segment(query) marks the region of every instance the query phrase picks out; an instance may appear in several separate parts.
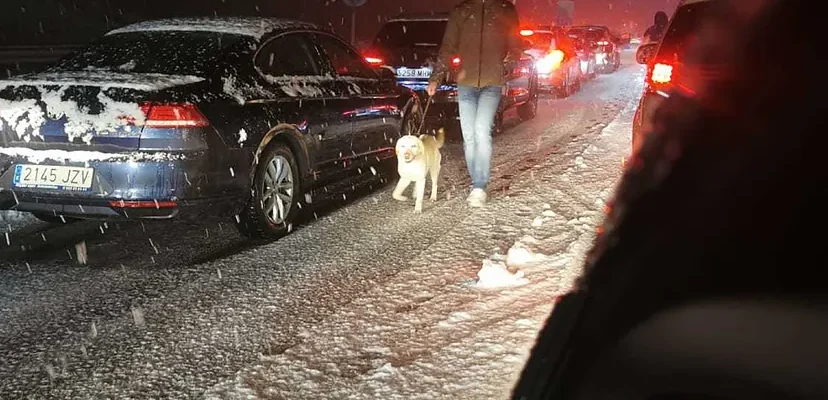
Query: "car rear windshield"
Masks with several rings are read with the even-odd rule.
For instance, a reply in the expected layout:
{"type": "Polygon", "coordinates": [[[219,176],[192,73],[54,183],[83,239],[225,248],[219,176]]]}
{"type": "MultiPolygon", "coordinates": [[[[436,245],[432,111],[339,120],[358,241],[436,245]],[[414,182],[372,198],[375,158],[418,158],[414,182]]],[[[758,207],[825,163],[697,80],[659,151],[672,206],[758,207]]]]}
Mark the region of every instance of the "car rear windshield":
{"type": "Polygon", "coordinates": [[[552,33],[548,32],[534,32],[532,35],[523,37],[523,39],[527,40],[531,45],[532,49],[549,50],[552,44],[552,39],[556,36],[552,33]]]}
{"type": "Polygon", "coordinates": [[[190,75],[206,77],[215,69],[218,62],[228,47],[232,46],[242,39],[241,36],[210,32],[132,32],[105,36],[59,62],[55,69],[66,71],[105,70],[126,73],[153,73],[173,75],[190,75]]]}
{"type": "Polygon", "coordinates": [[[600,29],[580,28],[574,28],[569,31],[569,35],[575,35],[576,38],[582,38],[593,42],[598,41],[604,38],[605,31],[600,29]]]}
{"type": "Polygon", "coordinates": [[[418,21],[396,21],[390,22],[384,25],[376,37],[374,44],[379,47],[390,48],[432,46],[440,46],[447,26],[447,21],[443,20],[420,20],[418,21]]]}
{"type": "Polygon", "coordinates": [[[699,28],[705,17],[711,12],[716,1],[703,1],[689,4],[681,7],[677,10],[663,39],[658,51],[657,58],[661,60],[668,60],[682,62],[687,49],[693,40],[695,31],[699,28]]]}

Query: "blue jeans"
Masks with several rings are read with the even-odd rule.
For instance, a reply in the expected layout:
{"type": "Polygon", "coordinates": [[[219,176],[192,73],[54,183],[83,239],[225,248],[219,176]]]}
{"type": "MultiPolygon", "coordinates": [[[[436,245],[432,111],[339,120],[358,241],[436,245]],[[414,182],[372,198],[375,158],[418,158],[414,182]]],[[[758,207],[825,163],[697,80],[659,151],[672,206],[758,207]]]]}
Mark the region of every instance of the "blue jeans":
{"type": "Polygon", "coordinates": [[[485,189],[489,182],[490,176],[492,152],[492,132],[501,97],[501,86],[490,86],[479,88],[467,86],[458,86],[458,102],[461,126],[464,143],[464,151],[468,170],[472,179],[473,188],[480,189],[485,189]]]}

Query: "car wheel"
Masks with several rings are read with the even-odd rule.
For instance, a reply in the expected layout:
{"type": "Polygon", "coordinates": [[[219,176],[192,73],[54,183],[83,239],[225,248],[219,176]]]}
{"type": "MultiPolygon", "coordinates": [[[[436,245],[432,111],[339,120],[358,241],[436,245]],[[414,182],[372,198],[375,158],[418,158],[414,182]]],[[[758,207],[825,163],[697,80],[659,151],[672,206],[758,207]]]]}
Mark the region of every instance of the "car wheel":
{"type": "Polygon", "coordinates": [[[525,121],[533,119],[537,114],[537,112],[539,99],[536,88],[531,96],[530,100],[523,104],[519,106],[517,110],[519,115],[521,119],[525,121]]]}
{"type": "Polygon", "coordinates": [[[275,239],[283,236],[290,232],[294,221],[299,213],[299,199],[301,195],[301,185],[297,163],[293,154],[287,146],[278,142],[273,142],[260,154],[252,184],[252,193],[245,210],[238,218],[238,227],[240,232],[247,237],[262,239],[275,239]]]}
{"type": "Polygon", "coordinates": [[[68,217],[59,215],[38,213],[33,213],[34,217],[44,222],[52,224],[68,224],[79,221],[77,218],[68,217]]]}

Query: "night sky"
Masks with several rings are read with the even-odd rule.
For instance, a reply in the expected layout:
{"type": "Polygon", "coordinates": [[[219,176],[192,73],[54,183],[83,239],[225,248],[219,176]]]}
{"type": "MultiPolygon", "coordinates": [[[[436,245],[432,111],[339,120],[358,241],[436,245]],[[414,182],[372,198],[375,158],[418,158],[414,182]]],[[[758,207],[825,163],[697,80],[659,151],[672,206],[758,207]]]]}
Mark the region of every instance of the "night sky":
{"type": "MultiPolygon", "coordinates": [[[[113,28],[144,19],[177,16],[225,15],[248,15],[275,16],[302,19],[331,27],[345,37],[349,37],[351,9],[338,0],[0,0],[0,45],[73,44],[86,42],[113,28]]],[[[575,23],[591,23],[608,25],[619,31],[631,31],[640,35],[652,20],[653,12],[664,10],[671,14],[678,0],[575,0],[575,23]]],[[[461,0],[369,0],[358,12],[357,34],[360,39],[369,39],[375,34],[383,19],[393,16],[401,11],[423,12],[448,10],[461,0]]],[[[516,0],[523,21],[549,24],[555,19],[556,0],[516,0]]]]}

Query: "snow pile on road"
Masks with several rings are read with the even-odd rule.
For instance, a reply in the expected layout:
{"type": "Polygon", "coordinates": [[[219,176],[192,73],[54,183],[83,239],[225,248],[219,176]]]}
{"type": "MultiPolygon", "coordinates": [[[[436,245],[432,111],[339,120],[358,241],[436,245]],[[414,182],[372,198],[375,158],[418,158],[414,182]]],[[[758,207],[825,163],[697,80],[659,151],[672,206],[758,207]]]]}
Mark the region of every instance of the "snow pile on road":
{"type": "MultiPolygon", "coordinates": [[[[615,122],[586,139],[576,138],[564,146],[569,164],[555,160],[536,165],[531,171],[513,178],[508,189],[520,195],[492,193],[490,205],[481,210],[469,210],[464,223],[433,230],[440,237],[424,252],[412,255],[406,267],[325,320],[300,328],[297,341],[269,344],[276,349],[263,356],[261,362],[237,373],[236,378],[217,385],[206,393],[207,399],[281,398],[300,399],[488,399],[507,398],[557,297],[567,291],[578,275],[621,170],[620,158],[629,150],[629,132],[635,101],[626,98],[621,107],[627,106],[615,122]],[[479,290],[494,285],[498,290],[479,290]]],[[[462,198],[451,199],[462,209],[462,198]]]]}
{"type": "Polygon", "coordinates": [[[506,263],[488,260],[483,260],[483,266],[477,275],[478,280],[476,284],[477,288],[490,289],[520,286],[527,284],[528,280],[525,279],[522,271],[513,272],[509,271],[506,263]]]}

